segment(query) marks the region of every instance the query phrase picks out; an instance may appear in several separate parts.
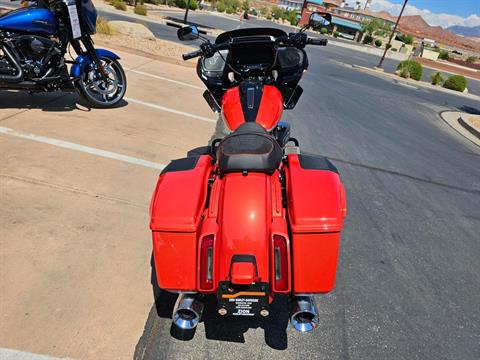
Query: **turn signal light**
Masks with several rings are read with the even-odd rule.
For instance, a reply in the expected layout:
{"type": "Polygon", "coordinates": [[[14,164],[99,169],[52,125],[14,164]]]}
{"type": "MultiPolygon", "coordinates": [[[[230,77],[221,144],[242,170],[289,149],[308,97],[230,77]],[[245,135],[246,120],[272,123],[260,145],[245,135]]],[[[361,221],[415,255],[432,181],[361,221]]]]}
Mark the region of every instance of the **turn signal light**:
{"type": "Polygon", "coordinates": [[[274,287],[276,291],[284,291],[288,290],[288,262],[287,247],[287,243],[286,239],[282,236],[278,235],[273,235],[274,251],[274,287]]]}
{"type": "Polygon", "coordinates": [[[202,239],[200,257],[200,288],[203,290],[209,290],[213,289],[213,251],[214,235],[207,235],[202,239]]]}

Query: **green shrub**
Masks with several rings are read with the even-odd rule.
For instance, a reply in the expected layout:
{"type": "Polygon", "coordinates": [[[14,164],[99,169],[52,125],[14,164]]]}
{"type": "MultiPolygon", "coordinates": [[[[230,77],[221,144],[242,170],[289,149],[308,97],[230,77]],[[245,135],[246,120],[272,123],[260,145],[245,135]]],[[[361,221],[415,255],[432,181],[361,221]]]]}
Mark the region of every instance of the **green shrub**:
{"type": "Polygon", "coordinates": [[[111,3],[113,7],[119,10],[126,11],[127,9],[126,3],[120,0],[115,0],[111,3]]]}
{"type": "Polygon", "coordinates": [[[234,14],[236,11],[233,7],[229,6],[226,8],[226,13],[229,14],[234,14]]]}
{"type": "Polygon", "coordinates": [[[452,75],[445,81],[443,87],[449,89],[461,92],[463,92],[467,86],[467,81],[465,77],[460,75],[452,75]]]}
{"type": "Polygon", "coordinates": [[[336,31],[333,33],[333,35],[336,39],[338,36],[340,36],[340,32],[336,31]]]}
{"type": "Polygon", "coordinates": [[[440,50],[439,55],[438,57],[443,60],[448,60],[450,58],[449,53],[448,51],[444,50],[440,50]]]}
{"type": "Polygon", "coordinates": [[[405,42],[404,43],[409,45],[413,44],[414,39],[413,36],[409,35],[401,35],[400,37],[401,41],[405,42]]]}
{"type": "Polygon", "coordinates": [[[468,58],[466,60],[467,63],[471,63],[471,64],[475,63],[480,59],[476,56],[471,55],[473,56],[468,56],[468,58]]]}
{"type": "Polygon", "coordinates": [[[189,9],[191,10],[195,10],[198,8],[198,4],[196,0],[173,0],[173,1],[175,5],[176,6],[183,9],[186,9],[187,5],[187,2],[189,5],[189,9]]]}
{"type": "Polygon", "coordinates": [[[217,1],[216,8],[218,12],[225,12],[226,8],[225,4],[221,1],[219,1],[218,3],[217,1]]]}
{"type": "Polygon", "coordinates": [[[399,76],[403,78],[405,78],[407,79],[411,77],[410,74],[409,69],[407,67],[404,67],[398,71],[397,69],[397,71],[399,76]]]}
{"type": "Polygon", "coordinates": [[[423,73],[423,69],[420,63],[416,61],[412,60],[406,60],[401,62],[400,62],[398,66],[397,65],[397,70],[401,75],[402,73],[407,74],[408,72],[409,77],[417,81],[421,79],[423,73]]]}
{"type": "Polygon", "coordinates": [[[378,47],[382,46],[382,41],[380,39],[376,39],[375,42],[375,46],[378,47]]]}
{"type": "Polygon", "coordinates": [[[114,31],[107,20],[107,19],[101,16],[97,17],[96,25],[96,29],[97,33],[108,35],[110,35],[114,34],[114,31]]]}
{"type": "Polygon", "coordinates": [[[140,5],[136,5],[134,9],[134,13],[140,15],[146,16],[147,14],[147,9],[144,5],[138,4],[140,5]]]}
{"type": "Polygon", "coordinates": [[[373,40],[373,37],[367,34],[367,35],[364,36],[363,41],[364,44],[372,44],[373,40]]]}
{"type": "Polygon", "coordinates": [[[296,11],[293,10],[288,12],[288,20],[292,26],[296,26],[298,24],[298,20],[296,11]]]}
{"type": "Polygon", "coordinates": [[[326,27],[322,27],[320,30],[321,34],[327,34],[328,33],[328,29],[326,27]]]}
{"type": "Polygon", "coordinates": [[[439,85],[444,79],[441,73],[440,72],[436,72],[431,74],[431,83],[434,85],[439,85]]]}

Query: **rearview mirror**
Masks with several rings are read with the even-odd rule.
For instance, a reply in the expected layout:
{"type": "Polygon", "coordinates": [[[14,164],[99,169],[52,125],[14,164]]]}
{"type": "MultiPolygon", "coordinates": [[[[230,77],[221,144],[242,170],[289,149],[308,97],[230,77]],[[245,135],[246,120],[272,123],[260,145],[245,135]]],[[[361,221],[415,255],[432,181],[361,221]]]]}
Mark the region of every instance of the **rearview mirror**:
{"type": "Polygon", "coordinates": [[[180,28],[177,32],[177,36],[179,40],[184,41],[195,40],[199,38],[199,32],[198,28],[194,25],[191,25],[180,28]]]}
{"type": "Polygon", "coordinates": [[[322,12],[314,12],[310,15],[309,22],[309,27],[314,27],[317,25],[328,26],[332,21],[332,17],[330,13],[322,12]]]}

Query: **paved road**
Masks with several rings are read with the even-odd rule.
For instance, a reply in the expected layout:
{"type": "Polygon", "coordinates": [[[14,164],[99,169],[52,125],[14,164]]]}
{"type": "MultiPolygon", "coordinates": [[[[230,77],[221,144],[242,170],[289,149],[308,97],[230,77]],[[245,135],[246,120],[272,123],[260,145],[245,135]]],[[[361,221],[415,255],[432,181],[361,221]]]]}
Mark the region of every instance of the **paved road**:
{"type": "MultiPolygon", "coordinates": [[[[309,49],[311,65],[302,82],[305,92],[296,109],[285,114],[304,151],[329,156],[339,168],[347,190],[349,215],[343,233],[336,289],[332,294],[317,297],[321,320],[320,330],[307,336],[294,332],[287,324],[285,299],[279,299],[269,322],[225,322],[207,315],[191,341],[180,341],[170,336],[169,303],[159,302],[160,318],[154,306],[149,316],[137,307],[121,307],[122,301],[128,305],[142,295],[131,293],[133,287],[143,289],[151,281],[124,283],[119,273],[129,276],[148,261],[149,251],[129,248],[149,241],[145,223],[149,197],[157,171],[140,172],[135,168],[116,168],[117,163],[72,157],[65,150],[50,152],[50,148],[2,138],[8,158],[2,171],[26,178],[33,176],[79,188],[94,199],[103,194],[137,203],[140,210],[118,215],[120,205],[98,208],[97,199],[85,205],[66,196],[59,201],[55,190],[33,196],[35,214],[43,228],[30,227],[32,219],[16,214],[8,222],[15,239],[32,237],[22,230],[35,231],[36,248],[41,249],[40,239],[62,239],[61,249],[74,232],[78,243],[88,242],[92,248],[82,259],[105,256],[104,267],[84,267],[81,274],[76,270],[34,271],[49,255],[18,260],[19,271],[28,266],[27,276],[47,274],[56,288],[50,292],[41,287],[43,297],[19,296],[29,307],[45,302],[44,311],[56,309],[57,313],[47,319],[39,312],[9,314],[10,324],[21,315],[23,320],[16,330],[24,334],[22,341],[29,346],[50,331],[55,339],[70,335],[80,354],[101,355],[108,345],[97,339],[123,342],[116,334],[131,338],[132,330],[125,325],[121,332],[111,332],[112,324],[148,318],[144,335],[137,343],[138,359],[271,359],[477,359],[480,352],[480,311],[478,306],[480,258],[480,150],[459,135],[441,120],[437,113],[451,108],[480,112],[480,103],[462,97],[400,85],[344,66],[353,62],[371,62],[373,57],[334,46],[309,49]],[[87,293],[91,272],[99,278],[97,285],[100,292],[106,279],[112,281],[110,297],[98,299],[87,293]],[[72,271],[80,293],[59,306],[58,299],[71,289],[70,278],[61,275],[72,271]],[[86,229],[72,230],[79,213],[85,218],[86,229]],[[111,248],[100,247],[107,233],[116,230],[119,238],[110,234],[111,248]],[[96,300],[70,311],[69,305],[86,299],[96,300]],[[91,329],[110,329],[94,337],[91,329]],[[48,216],[55,211],[63,226],[48,216]],[[21,227],[12,225],[19,217],[25,222],[21,227]],[[30,322],[36,315],[41,328],[30,322]],[[74,332],[69,321],[74,314],[74,332]],[[83,324],[81,319],[89,319],[91,323],[83,324]]],[[[141,104],[132,102],[127,107],[107,112],[94,111],[86,114],[75,109],[66,115],[54,106],[39,122],[44,104],[13,117],[7,114],[14,98],[2,107],[2,125],[162,162],[184,151],[189,138],[207,138],[207,130],[197,123],[177,117],[168,121],[163,113],[140,113],[141,104]]],[[[131,96],[154,105],[161,105],[206,116],[205,108],[168,95],[183,88],[170,89],[136,73],[129,74],[131,96]]],[[[29,210],[32,200],[20,201],[32,186],[8,186],[8,196],[29,210]]],[[[17,251],[8,261],[25,256],[23,251],[17,251]]],[[[166,71],[158,76],[178,76],[176,71],[166,71]]],[[[160,65],[139,70],[164,71],[160,65]]],[[[55,345],[67,349],[72,345],[67,341],[55,345]]],[[[42,349],[55,353],[49,342],[42,349]]],[[[53,263],[57,265],[64,256],[61,252],[53,263]]],[[[142,62],[131,59],[128,68],[142,62]]],[[[80,267],[85,261],[79,258],[75,264],[80,267]]],[[[11,329],[2,336],[13,336],[11,329]]],[[[76,254],[77,245],[68,250],[76,254]]]]}
{"type": "MultiPolygon", "coordinates": [[[[180,341],[170,336],[170,319],[158,317],[154,308],[146,326],[146,331],[137,348],[137,357],[145,359],[248,359],[447,359],[477,359],[480,352],[480,311],[478,305],[480,262],[480,182],[480,149],[460,136],[441,120],[438,112],[449,109],[480,111],[480,103],[459,97],[423,89],[414,89],[344,67],[337,47],[310,49],[311,66],[302,82],[305,92],[296,109],[284,115],[293,127],[293,135],[299,138],[304,151],[328,156],[339,167],[347,190],[349,215],[343,234],[336,290],[333,294],[317,297],[321,321],[320,329],[312,335],[303,335],[295,332],[287,325],[285,300],[281,299],[269,322],[241,321],[229,322],[210,316],[198,328],[192,340],[180,341]]],[[[164,315],[169,315],[169,299],[163,299],[158,310],[164,315]]]]}
{"type": "MultiPolygon", "coordinates": [[[[234,18],[225,15],[219,16],[204,12],[189,12],[189,22],[200,24],[227,31],[234,29],[250,27],[273,27],[281,29],[287,32],[293,31],[291,27],[264,20],[260,20],[252,17],[250,21],[238,21],[234,18]]],[[[341,58],[342,61],[347,63],[370,67],[376,66],[379,61],[379,56],[352,50],[331,45],[329,53],[333,59],[341,58]]],[[[176,36],[176,28],[165,25],[153,23],[145,23],[156,37],[172,41],[179,42],[176,36]]],[[[181,21],[183,20],[183,11],[158,11],[159,14],[181,21]]],[[[468,78],[468,86],[470,93],[480,95],[480,82],[468,78]]],[[[386,59],[384,63],[384,68],[386,72],[394,73],[399,62],[396,60],[386,59]]],[[[99,14],[111,20],[122,20],[127,21],[132,20],[125,16],[100,11],[99,14]]],[[[428,68],[424,68],[422,80],[429,82],[431,74],[436,71],[428,68]]],[[[352,43],[346,40],[335,39],[336,42],[340,41],[348,43],[352,43]]],[[[311,36],[320,36],[312,33],[311,36]]],[[[192,46],[196,42],[191,42],[192,46]]],[[[447,76],[452,74],[445,73],[447,76]]]]}
{"type": "MultiPolygon", "coordinates": [[[[227,31],[240,28],[251,27],[273,27],[281,29],[287,32],[292,31],[292,27],[253,17],[247,21],[239,21],[236,17],[232,17],[224,14],[220,15],[215,15],[208,12],[189,12],[188,18],[190,22],[227,31]]],[[[377,65],[379,61],[378,56],[343,48],[335,47],[333,58],[342,58],[343,62],[364,66],[372,67],[377,65]]],[[[176,33],[177,29],[174,27],[153,22],[134,20],[147,26],[155,36],[162,39],[176,42],[180,42],[177,37],[176,33]]],[[[171,9],[173,10],[164,10],[150,11],[182,22],[184,13],[182,10],[171,9]]],[[[125,15],[99,10],[98,14],[110,20],[132,21],[132,18],[125,15]]],[[[468,78],[468,88],[471,93],[480,95],[480,82],[468,78]]],[[[384,63],[384,68],[387,72],[394,73],[399,62],[395,60],[386,59],[384,63]]],[[[425,67],[422,80],[429,82],[431,74],[436,71],[425,67]]],[[[7,0],[0,0],[0,5],[11,7],[11,2],[7,0]]],[[[350,41],[341,39],[335,39],[336,42],[340,41],[347,43],[351,43],[350,41]]],[[[186,44],[194,45],[198,43],[193,41],[186,44]]],[[[211,36],[206,36],[212,41],[215,39],[211,36]]],[[[312,33],[311,36],[320,36],[312,33]]],[[[447,73],[442,72],[447,75],[452,75],[447,73]]]]}

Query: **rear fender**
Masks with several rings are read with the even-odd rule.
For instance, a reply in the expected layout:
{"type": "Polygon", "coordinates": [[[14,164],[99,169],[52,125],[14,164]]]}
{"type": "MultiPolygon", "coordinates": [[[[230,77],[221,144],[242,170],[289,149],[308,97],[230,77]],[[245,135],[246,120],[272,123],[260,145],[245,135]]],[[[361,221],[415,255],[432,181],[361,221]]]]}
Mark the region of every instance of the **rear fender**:
{"type": "Polygon", "coordinates": [[[233,257],[248,256],[255,259],[256,271],[256,281],[269,282],[270,276],[269,260],[270,254],[270,226],[272,221],[271,206],[271,187],[270,176],[258,173],[249,173],[246,177],[241,173],[232,173],[225,176],[222,180],[222,185],[218,218],[219,222],[220,237],[216,240],[214,254],[216,266],[217,282],[230,280],[233,257]]]}
{"type": "MultiPolygon", "coordinates": [[[[90,68],[93,63],[94,62],[92,58],[89,54],[85,53],[80,55],[75,59],[75,63],[72,66],[70,72],[70,77],[77,78],[83,74],[85,70],[90,68]]],[[[121,58],[118,55],[108,50],[104,49],[96,49],[97,56],[117,60],[121,58]]]]}

